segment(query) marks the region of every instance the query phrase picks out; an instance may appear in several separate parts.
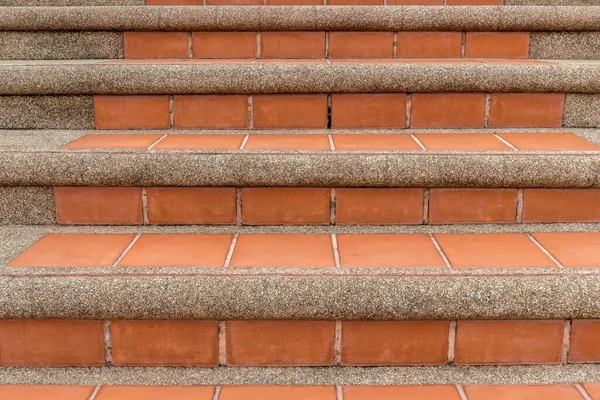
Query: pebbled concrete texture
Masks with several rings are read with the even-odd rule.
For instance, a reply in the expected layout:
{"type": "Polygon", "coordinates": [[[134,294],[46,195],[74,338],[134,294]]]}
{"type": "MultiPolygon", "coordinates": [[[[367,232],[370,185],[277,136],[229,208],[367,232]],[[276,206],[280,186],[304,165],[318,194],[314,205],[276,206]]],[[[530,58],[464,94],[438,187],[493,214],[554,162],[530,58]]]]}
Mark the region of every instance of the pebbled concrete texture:
{"type": "Polygon", "coordinates": [[[59,6],[116,6],[139,5],[145,5],[145,0],[0,0],[0,6],[7,7],[17,6],[21,7],[26,6],[52,6],[54,7],[59,6]]]}
{"type": "Polygon", "coordinates": [[[94,128],[94,115],[92,98],[88,96],[0,96],[0,129],[87,129],[94,128]]]}
{"type": "Polygon", "coordinates": [[[177,368],[155,367],[150,368],[136,367],[120,368],[116,367],[102,368],[0,368],[0,384],[32,384],[131,385],[252,385],[393,385],[428,384],[540,384],[593,382],[600,381],[600,364],[572,364],[561,366],[535,365],[458,367],[454,366],[436,367],[261,367],[177,368]]]}
{"type": "Polygon", "coordinates": [[[529,57],[533,59],[577,59],[581,60],[590,59],[598,59],[600,56],[600,31],[593,32],[531,32],[529,57]]]}
{"type": "Polygon", "coordinates": [[[596,6],[600,5],[600,0],[504,0],[505,5],[546,6],[596,6]]]}
{"type": "Polygon", "coordinates": [[[596,127],[600,126],[600,95],[580,94],[567,94],[565,101],[565,106],[563,118],[563,125],[567,127],[596,127]]]}
{"type": "Polygon", "coordinates": [[[51,224],[56,223],[55,213],[54,198],[52,188],[36,187],[0,187],[0,224],[4,225],[11,224],[51,224]]]}
{"type": "Polygon", "coordinates": [[[39,60],[76,59],[96,59],[123,58],[123,34],[119,32],[12,32],[2,31],[0,35],[0,58],[7,60],[16,60],[35,59],[39,60]]]}

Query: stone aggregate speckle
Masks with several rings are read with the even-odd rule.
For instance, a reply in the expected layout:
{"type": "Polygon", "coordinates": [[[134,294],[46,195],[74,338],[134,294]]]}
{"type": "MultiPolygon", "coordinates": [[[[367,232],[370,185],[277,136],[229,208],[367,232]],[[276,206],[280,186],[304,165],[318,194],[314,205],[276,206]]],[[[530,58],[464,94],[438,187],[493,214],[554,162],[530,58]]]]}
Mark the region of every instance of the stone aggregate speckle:
{"type": "Polygon", "coordinates": [[[87,129],[94,128],[94,120],[93,99],[88,96],[0,96],[0,129],[87,129]]]}
{"type": "Polygon", "coordinates": [[[595,127],[600,126],[600,94],[567,94],[565,101],[565,107],[563,119],[564,126],[569,127],[595,127]]]}
{"type": "Polygon", "coordinates": [[[0,187],[0,224],[6,225],[11,224],[51,224],[56,223],[55,213],[54,196],[51,188],[43,187],[0,187]]]}
{"type": "Polygon", "coordinates": [[[530,42],[529,57],[533,59],[577,59],[581,60],[590,59],[598,59],[600,55],[600,32],[596,31],[592,32],[566,32],[532,32],[530,42]]]}

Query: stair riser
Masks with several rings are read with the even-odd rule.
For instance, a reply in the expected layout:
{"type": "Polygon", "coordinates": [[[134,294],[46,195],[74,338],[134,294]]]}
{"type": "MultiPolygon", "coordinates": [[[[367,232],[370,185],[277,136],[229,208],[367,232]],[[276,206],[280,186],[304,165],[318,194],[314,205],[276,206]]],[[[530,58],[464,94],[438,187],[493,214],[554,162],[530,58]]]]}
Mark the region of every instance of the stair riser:
{"type": "Polygon", "coordinates": [[[600,361],[600,320],[579,320],[447,321],[226,321],[178,321],[160,320],[150,321],[0,320],[0,367],[94,366],[193,366],[197,367],[236,366],[335,366],[440,365],[485,365],[595,363],[600,361]]]}
{"type": "Polygon", "coordinates": [[[495,224],[571,222],[578,223],[600,222],[600,189],[456,189],[448,188],[418,189],[389,188],[375,189],[347,188],[263,188],[204,187],[176,188],[171,187],[137,188],[132,187],[118,188],[85,187],[61,188],[24,187],[20,188],[0,188],[1,224],[10,224],[155,225],[390,225],[398,224],[421,225],[479,223],[495,224]]]}
{"type": "Polygon", "coordinates": [[[0,33],[0,59],[14,60],[33,59],[134,59],[138,58],[155,59],[165,58],[172,59],[276,59],[280,58],[327,59],[351,58],[404,59],[424,58],[447,59],[469,58],[528,59],[594,59],[599,57],[595,50],[600,42],[600,32],[403,32],[266,32],[258,34],[254,32],[71,32],[15,32],[5,31],[0,33]]]}

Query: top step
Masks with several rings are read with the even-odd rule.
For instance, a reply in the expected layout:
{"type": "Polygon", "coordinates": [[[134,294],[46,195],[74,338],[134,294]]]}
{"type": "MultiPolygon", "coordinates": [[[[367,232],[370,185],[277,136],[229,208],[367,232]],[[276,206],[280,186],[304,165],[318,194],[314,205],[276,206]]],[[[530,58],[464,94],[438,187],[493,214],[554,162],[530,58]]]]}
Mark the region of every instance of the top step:
{"type": "Polygon", "coordinates": [[[531,6],[581,6],[600,5],[600,0],[0,0],[0,6],[116,6],[139,5],[164,6],[235,5],[392,5],[407,6],[430,5],[435,6],[440,5],[463,6],[467,5],[478,6],[520,5],[531,6]]]}

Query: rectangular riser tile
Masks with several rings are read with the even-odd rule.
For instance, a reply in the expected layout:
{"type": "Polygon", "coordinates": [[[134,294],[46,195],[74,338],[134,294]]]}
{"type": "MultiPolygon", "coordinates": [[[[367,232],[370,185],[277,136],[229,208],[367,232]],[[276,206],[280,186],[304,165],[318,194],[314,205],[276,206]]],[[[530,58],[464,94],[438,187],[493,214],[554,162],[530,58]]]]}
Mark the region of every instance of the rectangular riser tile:
{"type": "Polygon", "coordinates": [[[250,321],[130,320],[108,321],[44,320],[1,320],[0,325],[0,366],[207,366],[335,366],[434,365],[490,365],[592,363],[600,361],[600,320],[536,320],[474,321],[250,321]]]}

